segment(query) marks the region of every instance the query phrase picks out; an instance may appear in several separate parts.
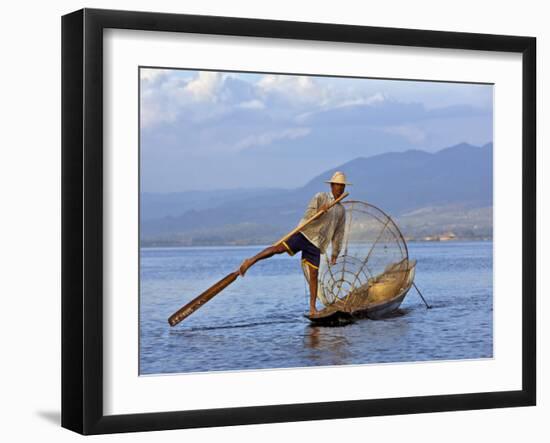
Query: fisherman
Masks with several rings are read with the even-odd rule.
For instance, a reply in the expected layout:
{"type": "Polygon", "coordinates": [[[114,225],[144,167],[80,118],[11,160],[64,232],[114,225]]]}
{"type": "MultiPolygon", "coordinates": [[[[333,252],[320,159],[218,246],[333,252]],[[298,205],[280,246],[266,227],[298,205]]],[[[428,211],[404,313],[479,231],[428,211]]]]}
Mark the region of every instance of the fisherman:
{"type": "MultiPolygon", "coordinates": [[[[239,269],[240,276],[244,276],[249,267],[253,265],[258,261],[286,252],[292,256],[301,250],[302,263],[308,267],[310,298],[310,318],[320,313],[316,310],[316,303],[318,283],[318,271],[320,263],[320,255],[325,253],[330,242],[331,244],[331,253],[330,264],[335,265],[341,249],[345,226],[345,209],[340,202],[330,208],[327,212],[281,243],[273,246],[268,247],[256,255],[243,261],[239,269]]],[[[351,184],[346,182],[346,175],[342,172],[338,171],[333,174],[331,179],[324,182],[330,184],[331,192],[319,192],[310,200],[304,215],[299,224],[301,224],[321,210],[326,210],[331,203],[344,193],[345,186],[351,184]]]]}

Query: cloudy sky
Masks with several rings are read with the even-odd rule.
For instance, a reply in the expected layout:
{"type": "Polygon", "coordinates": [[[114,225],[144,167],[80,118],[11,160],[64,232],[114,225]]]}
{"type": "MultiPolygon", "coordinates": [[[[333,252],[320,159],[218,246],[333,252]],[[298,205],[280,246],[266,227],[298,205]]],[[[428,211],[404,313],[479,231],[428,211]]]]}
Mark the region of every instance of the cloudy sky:
{"type": "Polygon", "coordinates": [[[492,141],[493,86],[488,85],[283,75],[140,68],[141,178],[142,192],[175,192],[179,191],[269,187],[290,188],[301,186],[319,173],[359,157],[365,157],[386,152],[419,149],[431,152],[463,142],[481,145],[492,141]]]}

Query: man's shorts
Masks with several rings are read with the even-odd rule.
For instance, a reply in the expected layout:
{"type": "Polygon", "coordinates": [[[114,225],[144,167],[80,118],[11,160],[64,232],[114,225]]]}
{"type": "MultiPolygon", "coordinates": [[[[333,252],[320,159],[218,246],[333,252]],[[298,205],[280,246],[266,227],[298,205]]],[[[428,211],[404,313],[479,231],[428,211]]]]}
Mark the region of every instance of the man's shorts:
{"type": "Polygon", "coordinates": [[[285,247],[287,251],[291,256],[295,254],[299,251],[302,251],[302,261],[306,261],[304,262],[315,269],[319,269],[320,259],[320,250],[313,244],[300,232],[298,232],[285,241],[282,242],[285,247]]]}

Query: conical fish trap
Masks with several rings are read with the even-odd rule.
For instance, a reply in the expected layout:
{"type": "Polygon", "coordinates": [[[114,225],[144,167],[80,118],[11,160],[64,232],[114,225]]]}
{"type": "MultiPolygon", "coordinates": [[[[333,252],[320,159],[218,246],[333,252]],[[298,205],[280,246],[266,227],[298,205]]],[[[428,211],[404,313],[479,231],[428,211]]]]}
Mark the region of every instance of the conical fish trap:
{"type": "MultiPolygon", "coordinates": [[[[346,212],[345,232],[339,257],[334,265],[330,265],[330,248],[321,257],[321,264],[319,269],[318,298],[326,306],[338,303],[346,310],[353,311],[379,301],[388,300],[397,295],[406,283],[409,269],[407,246],[402,234],[392,219],[379,208],[361,201],[347,201],[342,203],[346,212]]],[[[307,266],[302,266],[307,280],[309,278],[307,266]]]]}

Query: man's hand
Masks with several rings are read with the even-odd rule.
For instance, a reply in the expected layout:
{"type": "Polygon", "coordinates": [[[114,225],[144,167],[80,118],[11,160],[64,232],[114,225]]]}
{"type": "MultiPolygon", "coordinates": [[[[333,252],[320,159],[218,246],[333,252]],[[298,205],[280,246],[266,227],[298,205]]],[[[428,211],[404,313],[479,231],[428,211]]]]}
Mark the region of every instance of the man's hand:
{"type": "Polygon", "coordinates": [[[324,204],[319,207],[319,211],[327,211],[329,209],[329,205],[330,204],[326,203],[324,204]]]}
{"type": "Polygon", "coordinates": [[[330,265],[335,265],[337,260],[337,256],[331,256],[330,265]]]}

